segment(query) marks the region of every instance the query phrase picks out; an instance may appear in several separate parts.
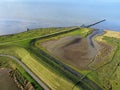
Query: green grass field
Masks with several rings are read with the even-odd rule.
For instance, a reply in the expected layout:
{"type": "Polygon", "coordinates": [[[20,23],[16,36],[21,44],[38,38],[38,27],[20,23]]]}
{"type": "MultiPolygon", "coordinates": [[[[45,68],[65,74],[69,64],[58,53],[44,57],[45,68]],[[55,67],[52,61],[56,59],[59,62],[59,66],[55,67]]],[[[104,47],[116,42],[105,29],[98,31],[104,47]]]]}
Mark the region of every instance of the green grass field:
{"type": "MultiPolygon", "coordinates": [[[[57,32],[61,30],[67,30],[70,28],[62,28],[58,29],[60,28],[54,29],[52,28],[53,31],[49,31],[51,30],[50,29],[47,29],[46,28],[46,33],[41,30],[41,29],[36,32],[36,29],[34,32],[34,30],[23,33],[20,33],[16,35],[4,36],[3,35],[0,39],[1,43],[5,43],[3,44],[5,45],[1,44],[0,51],[1,54],[6,54],[10,55],[15,56],[21,60],[25,65],[26,63],[26,67],[27,65],[31,70],[32,71],[53,90],[61,90],[68,89],[70,90],[73,86],[74,84],[70,81],[64,78],[64,74],[63,76],[58,74],[54,73],[54,69],[53,71],[49,70],[48,66],[46,66],[39,62],[38,61],[36,57],[32,57],[34,56],[24,48],[27,48],[29,45],[29,43],[31,39],[38,37],[41,35],[45,35],[49,32],[53,32],[52,33],[56,31],[57,32]],[[13,41],[14,40],[16,41],[13,41]]],[[[22,72],[24,71],[20,69],[20,72],[29,79],[25,73],[22,72]]],[[[75,90],[79,90],[76,86],[75,89],[75,90]]]]}
{"type": "Polygon", "coordinates": [[[59,75],[57,75],[53,72],[49,71],[49,69],[45,67],[39,62],[37,62],[39,61],[35,59],[37,58],[32,57],[28,51],[22,48],[15,48],[15,51],[14,51],[21,60],[21,61],[27,65],[38,77],[42,79],[43,82],[44,80],[46,84],[50,86],[49,87],[53,90],[61,90],[62,89],[63,90],[65,86],[66,86],[67,89],[70,89],[73,85],[73,84],[61,76],[59,75]],[[60,87],[63,86],[64,86],[64,87],[60,87]]]}
{"type": "MultiPolygon", "coordinates": [[[[108,56],[107,60],[106,60],[101,64],[100,64],[98,68],[89,74],[88,73],[88,77],[89,77],[97,83],[102,86],[104,90],[119,90],[120,88],[120,83],[119,85],[120,77],[120,66],[119,68],[120,60],[120,40],[119,38],[115,38],[106,36],[103,36],[101,41],[99,42],[103,42],[110,45],[113,49],[109,56],[108,56]]],[[[99,38],[100,37],[102,36],[99,36],[97,37],[99,38]]],[[[97,39],[97,40],[98,42],[99,40],[100,39],[97,39]]]]}
{"type": "MultiPolygon", "coordinates": [[[[50,59],[43,55],[41,51],[40,53],[39,50],[40,49],[48,53],[46,50],[39,45],[40,42],[44,42],[46,41],[60,39],[58,38],[69,36],[74,36],[78,35],[84,38],[91,33],[92,33],[93,29],[83,28],[72,31],[66,32],[66,30],[69,30],[73,28],[74,27],[69,27],[67,28],[45,28],[33,30],[28,31],[16,34],[3,36],[0,36],[0,54],[6,54],[10,55],[15,56],[23,62],[31,71],[43,81],[53,90],[71,90],[75,83],[68,79],[64,74],[68,75],[72,75],[65,70],[64,71],[65,73],[61,73],[61,71],[62,67],[54,63],[55,64],[51,64],[52,60],[51,62],[50,59]],[[31,44],[31,40],[36,40],[35,45],[36,51],[32,50],[31,44]],[[56,32],[63,32],[65,31],[65,33],[56,34],[56,32]],[[45,62],[46,58],[49,62],[47,63],[45,62]],[[48,35],[49,33],[49,37],[45,37],[45,35],[48,35]],[[44,36],[43,37],[43,38],[40,37],[44,36]],[[55,66],[50,66],[53,65],[55,66]],[[57,65],[57,69],[56,67],[57,65]]],[[[110,37],[105,37],[104,35],[103,40],[105,40],[107,44],[111,45],[113,49],[113,52],[108,56],[107,60],[99,65],[100,66],[102,66],[100,68],[96,68],[96,70],[79,70],[74,67],[70,65],[67,66],[69,66],[75,70],[85,75],[92,81],[93,81],[105,90],[110,90],[112,87],[112,90],[119,90],[120,86],[120,84],[118,83],[120,80],[120,56],[120,39],[118,39],[110,37]]],[[[18,68],[18,69],[22,74],[24,76],[31,82],[34,83],[35,86],[37,90],[41,90],[40,86],[24,71],[24,69],[11,59],[7,58],[0,57],[0,67],[13,68],[18,68]],[[3,60],[4,58],[4,62],[3,60]]],[[[83,82],[85,81],[82,82],[87,86],[89,90],[93,90],[93,88],[88,86],[90,85],[83,82]]],[[[77,87],[75,87],[74,90],[79,90],[83,88],[77,87]]],[[[76,80],[79,81],[79,80],[80,79],[76,80]]]]}
{"type": "Polygon", "coordinates": [[[43,28],[31,30],[20,33],[8,35],[0,36],[0,43],[9,42],[15,42],[21,40],[19,41],[26,40],[27,40],[39,37],[43,35],[49,34],[53,33],[57,31],[58,32],[59,31],[68,30],[72,28],[73,27],[69,27],[67,28],[43,28]]]}
{"type": "Polygon", "coordinates": [[[39,42],[37,43],[42,42],[43,42],[51,40],[56,40],[63,37],[70,36],[76,36],[77,35],[78,36],[85,37],[93,32],[93,29],[88,28],[90,29],[86,28],[80,28],[80,29],[67,33],[65,33],[58,35],[47,38],[44,38],[39,40],[38,39],[36,43],[39,42]]]}
{"type": "Polygon", "coordinates": [[[22,75],[25,79],[27,79],[31,84],[32,82],[32,84],[36,89],[37,90],[43,90],[43,88],[30,76],[19,64],[15,61],[7,57],[1,57],[0,55],[0,68],[8,68],[12,70],[13,70],[17,69],[22,75]]]}

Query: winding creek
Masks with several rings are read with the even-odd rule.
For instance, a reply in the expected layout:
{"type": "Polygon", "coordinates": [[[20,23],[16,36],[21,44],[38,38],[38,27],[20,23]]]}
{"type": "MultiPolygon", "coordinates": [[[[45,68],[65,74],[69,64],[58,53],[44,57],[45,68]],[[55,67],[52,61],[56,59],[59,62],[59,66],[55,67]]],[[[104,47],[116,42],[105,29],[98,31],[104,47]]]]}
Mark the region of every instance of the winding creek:
{"type": "Polygon", "coordinates": [[[87,36],[87,40],[90,45],[94,48],[97,46],[95,46],[94,37],[103,33],[103,30],[97,29],[95,29],[93,33],[87,36]]]}
{"type": "MultiPolygon", "coordinates": [[[[101,87],[100,87],[95,83],[92,81],[87,77],[85,76],[87,75],[83,75],[79,73],[70,67],[64,64],[55,58],[47,54],[47,53],[40,49],[34,46],[34,44],[38,39],[34,39],[31,43],[32,44],[29,46],[33,46],[30,48],[33,48],[33,52],[34,52],[38,53],[36,54],[41,53],[41,56],[38,57],[43,57],[44,55],[44,60],[45,58],[46,62],[50,62],[51,61],[55,63],[57,63],[55,64],[65,69],[62,70],[66,69],[65,70],[70,73],[75,77],[76,77],[80,78],[79,82],[77,79],[78,82],[76,83],[81,86],[82,89],[86,89],[89,90],[90,88],[90,87],[96,90],[102,90],[101,87]],[[85,84],[86,83],[90,86],[86,86],[85,84]],[[49,58],[50,60],[50,61],[46,59],[49,58]],[[37,51],[38,52],[35,51],[36,49],[37,51]]],[[[95,47],[94,40],[92,40],[96,35],[101,34],[101,32],[96,30],[92,33],[92,34],[87,37],[89,42],[90,42],[90,46],[94,45],[95,47]]],[[[52,36],[62,34],[64,33],[59,33],[55,34],[57,33],[53,34],[41,37],[39,39],[51,37],[52,36]]],[[[68,78],[70,81],[71,77],[70,77],[65,77],[68,78]]]]}
{"type": "Polygon", "coordinates": [[[100,46],[95,40],[94,42],[94,38],[98,35],[99,35],[103,34],[103,30],[95,29],[94,29],[93,33],[87,36],[88,47],[91,52],[90,57],[93,57],[91,58],[95,57],[98,52],[99,52],[100,46]]]}

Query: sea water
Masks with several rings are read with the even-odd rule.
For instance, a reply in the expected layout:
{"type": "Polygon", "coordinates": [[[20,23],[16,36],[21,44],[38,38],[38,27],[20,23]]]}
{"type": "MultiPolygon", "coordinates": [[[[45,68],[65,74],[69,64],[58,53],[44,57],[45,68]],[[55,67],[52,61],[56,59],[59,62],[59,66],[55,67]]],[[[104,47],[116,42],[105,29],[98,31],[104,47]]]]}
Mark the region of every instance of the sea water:
{"type": "Polygon", "coordinates": [[[104,19],[106,19],[106,21],[94,26],[93,27],[93,28],[102,29],[106,29],[111,30],[120,31],[120,7],[120,1],[114,0],[90,0],[2,0],[4,1],[0,1],[0,35],[16,33],[24,31],[26,31],[28,27],[30,29],[36,28],[51,27],[63,27],[76,26],[80,26],[83,24],[88,25],[104,19]]]}

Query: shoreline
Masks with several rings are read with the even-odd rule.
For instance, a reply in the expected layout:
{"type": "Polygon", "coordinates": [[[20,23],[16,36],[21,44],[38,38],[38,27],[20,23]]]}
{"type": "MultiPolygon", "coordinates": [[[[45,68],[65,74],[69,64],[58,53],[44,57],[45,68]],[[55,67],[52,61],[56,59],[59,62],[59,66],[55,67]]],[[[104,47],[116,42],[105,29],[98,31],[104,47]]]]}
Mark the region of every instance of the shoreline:
{"type": "MultiPolygon", "coordinates": [[[[91,35],[91,37],[88,38],[91,40],[91,43],[94,36],[96,36],[97,33],[94,34],[93,32],[93,35],[91,35]]],[[[49,35],[45,35],[45,36],[43,35],[43,39],[44,37],[49,37],[50,36],[50,34],[49,35]]],[[[76,38],[75,38],[75,42],[79,41],[80,39],[78,38],[77,41],[76,41],[76,38]]],[[[74,45],[79,45],[74,43],[73,41],[74,41],[73,39],[72,42],[74,45]]],[[[54,35],[59,33],[52,33],[51,35],[54,35]]],[[[71,45],[71,40],[70,43],[68,44],[69,46],[71,45]]],[[[24,33],[26,37],[26,33],[24,33]]],[[[48,30],[50,30],[49,28],[48,30]]],[[[78,34],[79,32],[77,32],[78,34]]],[[[76,50],[76,48],[74,50],[76,50]]],[[[31,36],[30,36],[31,39],[31,36]]],[[[10,38],[11,41],[11,38],[10,38]]],[[[83,31],[85,31],[83,30],[83,31]]],[[[86,28],[85,28],[86,29],[86,28]]],[[[36,31],[35,32],[36,32],[36,31]]],[[[31,33],[31,32],[30,32],[31,33]]],[[[25,38],[25,37],[24,37],[25,38]]],[[[33,39],[34,39],[34,38],[33,39]]],[[[94,42],[93,43],[94,43],[94,42]]],[[[79,43],[80,44],[80,43],[79,43]]],[[[31,44],[32,45],[32,44],[31,44]]],[[[90,44],[91,45],[91,44],[90,44]]],[[[84,45],[83,46],[84,46],[84,45]]],[[[84,48],[83,48],[84,49],[84,48]]],[[[66,49],[67,50],[67,49],[66,49]]],[[[72,56],[72,55],[71,55],[72,56]]],[[[46,58],[45,59],[46,59],[46,58]]]]}
{"type": "MultiPolygon", "coordinates": [[[[76,27],[76,26],[54,26],[54,27],[51,26],[48,26],[48,27],[36,27],[36,28],[31,28],[29,30],[38,30],[38,29],[42,29],[42,28],[45,29],[45,28],[69,28],[69,27],[76,27]]],[[[6,33],[6,34],[0,34],[0,38],[1,36],[10,36],[10,35],[15,35],[15,34],[23,33],[27,31],[27,27],[26,30],[23,31],[20,31],[20,32],[15,32],[15,33],[6,33]]],[[[120,31],[117,30],[102,29],[104,31],[108,30],[108,31],[120,32],[120,31]]],[[[94,29],[97,29],[97,28],[93,28],[94,26],[90,27],[94,29]]],[[[78,28],[79,26],[77,26],[78,28]]],[[[101,29],[100,29],[101,30],[101,29]]]]}

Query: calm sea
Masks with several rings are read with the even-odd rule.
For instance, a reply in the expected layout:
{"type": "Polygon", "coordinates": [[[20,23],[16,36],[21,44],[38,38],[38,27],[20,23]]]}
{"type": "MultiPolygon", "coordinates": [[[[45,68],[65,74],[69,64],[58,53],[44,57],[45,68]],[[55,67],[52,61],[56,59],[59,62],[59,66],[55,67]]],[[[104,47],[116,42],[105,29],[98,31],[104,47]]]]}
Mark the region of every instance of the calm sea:
{"type": "Polygon", "coordinates": [[[51,27],[55,27],[80,26],[83,24],[88,25],[103,19],[106,19],[106,21],[97,25],[93,26],[95,27],[93,28],[106,29],[118,31],[120,32],[120,9],[120,3],[118,2],[99,2],[96,0],[87,0],[89,1],[83,0],[84,1],[80,0],[70,1],[68,0],[64,2],[58,2],[54,0],[55,1],[50,2],[46,1],[45,2],[41,1],[42,2],[9,2],[11,1],[5,2],[0,2],[0,35],[15,33],[24,31],[28,28],[32,29],[35,28],[51,27]]]}

